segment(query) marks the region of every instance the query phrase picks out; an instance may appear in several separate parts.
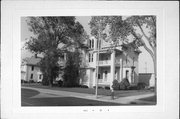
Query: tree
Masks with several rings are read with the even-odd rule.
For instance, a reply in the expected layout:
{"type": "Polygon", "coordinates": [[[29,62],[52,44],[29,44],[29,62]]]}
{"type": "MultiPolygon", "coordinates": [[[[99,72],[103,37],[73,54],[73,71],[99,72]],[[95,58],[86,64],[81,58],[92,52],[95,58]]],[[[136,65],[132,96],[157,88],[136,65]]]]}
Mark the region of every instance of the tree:
{"type": "Polygon", "coordinates": [[[71,45],[79,45],[83,43],[82,35],[84,35],[84,31],[83,27],[80,23],[75,20],[75,17],[28,17],[27,22],[29,26],[29,30],[34,33],[34,36],[30,37],[31,38],[27,40],[26,44],[26,48],[32,52],[33,53],[41,54],[44,56],[43,57],[40,63],[41,69],[44,76],[46,76],[49,83],[51,86],[53,81],[58,75],[57,75],[60,69],[59,65],[58,64],[59,57],[61,57],[68,49],[71,45]]]}
{"type": "Polygon", "coordinates": [[[67,60],[66,65],[64,69],[63,80],[64,78],[63,82],[63,86],[68,87],[75,87],[79,85],[79,78],[80,64],[81,60],[80,62],[81,57],[80,59],[80,54],[78,50],[73,51],[75,52],[68,52],[67,55],[67,60]]]}

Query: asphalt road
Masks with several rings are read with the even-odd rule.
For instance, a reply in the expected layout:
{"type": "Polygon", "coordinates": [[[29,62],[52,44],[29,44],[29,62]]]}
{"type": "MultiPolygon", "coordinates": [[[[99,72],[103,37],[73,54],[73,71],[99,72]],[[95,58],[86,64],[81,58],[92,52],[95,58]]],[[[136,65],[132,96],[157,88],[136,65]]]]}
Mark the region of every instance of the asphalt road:
{"type": "Polygon", "coordinates": [[[40,92],[36,91],[37,90],[25,89],[21,89],[21,105],[24,106],[111,106],[109,105],[113,106],[117,105],[115,106],[121,105],[121,104],[106,102],[97,101],[93,100],[84,99],[73,97],[57,96],[59,97],[55,96],[54,96],[50,94],[46,94],[46,96],[42,97],[39,96],[39,97],[36,95],[40,95],[40,92]]]}

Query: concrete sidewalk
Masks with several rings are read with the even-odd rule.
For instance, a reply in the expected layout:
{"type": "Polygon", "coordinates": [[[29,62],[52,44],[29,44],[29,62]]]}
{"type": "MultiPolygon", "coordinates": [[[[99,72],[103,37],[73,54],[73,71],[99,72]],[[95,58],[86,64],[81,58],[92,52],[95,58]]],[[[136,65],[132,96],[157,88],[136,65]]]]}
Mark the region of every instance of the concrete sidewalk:
{"type": "Polygon", "coordinates": [[[72,92],[55,90],[45,89],[30,87],[26,87],[22,86],[22,88],[26,89],[30,89],[39,91],[41,93],[37,95],[30,98],[35,98],[52,97],[75,97],[85,99],[100,101],[107,102],[117,103],[124,104],[146,104],[150,105],[155,104],[155,102],[145,101],[140,100],[138,99],[154,96],[154,93],[139,95],[133,96],[121,97],[117,97],[115,96],[113,101],[111,98],[111,96],[98,95],[97,99],[96,96],[91,94],[81,93],[72,92]]]}

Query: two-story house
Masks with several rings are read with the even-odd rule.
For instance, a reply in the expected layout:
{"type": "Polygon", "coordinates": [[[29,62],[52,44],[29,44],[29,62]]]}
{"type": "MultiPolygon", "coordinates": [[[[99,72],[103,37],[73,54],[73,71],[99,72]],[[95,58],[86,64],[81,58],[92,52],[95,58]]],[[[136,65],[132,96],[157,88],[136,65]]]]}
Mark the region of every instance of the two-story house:
{"type": "Polygon", "coordinates": [[[139,49],[133,46],[133,43],[129,43],[125,44],[124,43],[120,43],[116,46],[112,45],[104,40],[103,40],[99,43],[98,42],[98,40],[92,37],[89,41],[89,47],[88,51],[85,56],[87,64],[83,71],[82,70],[80,83],[89,87],[92,87],[96,85],[96,76],[98,77],[98,85],[109,86],[113,85],[112,84],[113,80],[118,80],[118,82],[122,81],[122,79],[126,78],[129,80],[130,84],[137,84],[138,82],[138,57],[141,52],[139,49]],[[100,46],[98,51],[98,43],[100,46]],[[98,75],[96,75],[96,74],[98,68],[98,75]]]}
{"type": "Polygon", "coordinates": [[[36,54],[35,56],[30,57],[25,59],[23,63],[21,65],[21,80],[28,81],[28,82],[32,80],[35,82],[41,82],[43,78],[42,72],[40,70],[40,66],[37,64],[40,62],[41,58],[39,56],[38,58],[36,54]]]}

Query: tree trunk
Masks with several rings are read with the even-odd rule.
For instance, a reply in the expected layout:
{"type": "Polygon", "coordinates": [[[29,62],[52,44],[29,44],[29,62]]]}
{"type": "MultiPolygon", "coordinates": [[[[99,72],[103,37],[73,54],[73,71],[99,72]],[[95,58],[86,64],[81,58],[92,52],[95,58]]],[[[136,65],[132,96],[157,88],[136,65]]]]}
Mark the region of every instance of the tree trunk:
{"type": "MultiPolygon", "coordinates": [[[[156,67],[157,69],[156,65],[157,67],[156,60],[156,47],[155,46],[151,46],[153,45],[149,42],[151,41],[149,37],[146,35],[141,26],[139,22],[137,22],[137,24],[141,31],[144,36],[147,40],[152,49],[152,50],[147,47],[145,43],[146,42],[143,42],[144,46],[144,47],[151,56],[153,60],[154,68],[154,76],[155,80],[154,78],[155,82],[155,90],[154,88],[155,92],[155,95],[157,95],[157,78],[156,69],[157,71],[156,67]]],[[[143,41],[141,40],[140,40],[141,42],[143,41]]]]}

